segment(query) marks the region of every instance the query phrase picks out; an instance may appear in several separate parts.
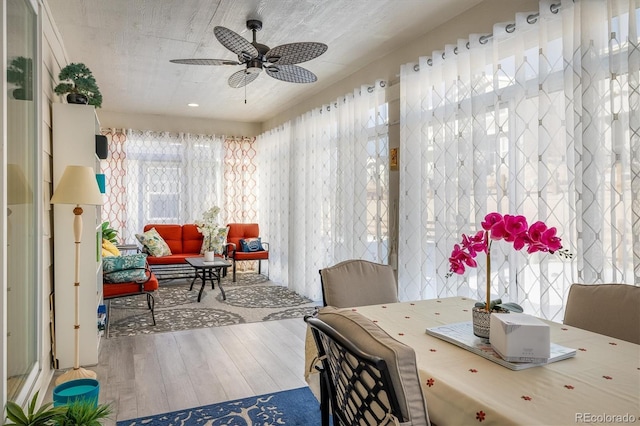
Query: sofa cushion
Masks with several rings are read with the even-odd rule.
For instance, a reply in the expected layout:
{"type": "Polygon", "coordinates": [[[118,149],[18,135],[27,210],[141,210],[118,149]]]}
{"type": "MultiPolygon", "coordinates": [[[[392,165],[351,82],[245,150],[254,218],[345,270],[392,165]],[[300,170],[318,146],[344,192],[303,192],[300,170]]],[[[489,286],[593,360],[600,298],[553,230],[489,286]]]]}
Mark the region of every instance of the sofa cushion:
{"type": "MultiPolygon", "coordinates": [[[[133,282],[126,282],[122,283],[105,283],[103,286],[103,296],[106,300],[111,297],[120,296],[130,294],[136,294],[140,293],[140,284],[133,282]]],[[[159,287],[159,283],[157,277],[152,273],[151,273],[149,280],[144,283],[143,290],[147,292],[151,292],[157,290],[159,287]]]]}
{"type": "Polygon", "coordinates": [[[172,253],[180,253],[199,254],[202,246],[203,240],[203,236],[198,230],[196,224],[184,224],[182,227],[182,251],[172,253]]]}
{"type": "Polygon", "coordinates": [[[151,265],[164,265],[179,264],[186,263],[185,259],[189,257],[196,257],[201,256],[197,253],[183,253],[181,254],[173,254],[166,256],[161,257],[157,257],[149,256],[148,259],[148,263],[151,265]]]}
{"type": "Polygon", "coordinates": [[[241,251],[244,252],[250,252],[263,251],[264,249],[261,243],[261,237],[253,238],[240,239],[241,251]]]}
{"type": "Polygon", "coordinates": [[[318,318],[329,325],[364,351],[381,357],[386,361],[404,420],[408,420],[410,425],[429,425],[427,409],[420,382],[415,351],[410,347],[396,340],[370,320],[359,313],[349,308],[340,309],[328,306],[319,311],[318,318]]]}
{"type": "Polygon", "coordinates": [[[236,251],[234,256],[234,260],[240,261],[245,260],[265,260],[269,259],[269,252],[264,250],[262,251],[252,252],[248,252],[236,251]]]}
{"type": "Polygon", "coordinates": [[[119,256],[121,255],[120,251],[112,242],[108,240],[103,238],[102,241],[102,248],[111,254],[109,255],[111,256],[119,256]]]}
{"type": "Polygon", "coordinates": [[[144,231],[147,232],[152,229],[155,229],[158,233],[164,240],[169,247],[172,254],[178,254],[183,253],[183,246],[182,225],[172,224],[149,224],[144,226],[144,231]]]}
{"type": "Polygon", "coordinates": [[[103,278],[104,282],[111,283],[136,282],[141,282],[147,280],[146,269],[146,254],[133,254],[135,255],[114,256],[103,258],[103,278]]]}
{"type": "Polygon", "coordinates": [[[156,228],[152,228],[141,234],[135,234],[135,236],[149,254],[153,256],[160,257],[170,255],[172,254],[170,247],[164,239],[159,233],[156,228]]]}

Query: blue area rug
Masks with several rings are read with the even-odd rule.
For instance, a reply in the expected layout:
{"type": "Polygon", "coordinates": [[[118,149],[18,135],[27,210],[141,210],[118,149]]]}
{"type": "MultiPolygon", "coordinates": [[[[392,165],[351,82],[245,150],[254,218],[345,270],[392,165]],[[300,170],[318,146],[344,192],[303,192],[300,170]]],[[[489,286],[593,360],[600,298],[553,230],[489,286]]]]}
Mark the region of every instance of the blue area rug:
{"type": "Polygon", "coordinates": [[[253,426],[284,425],[291,426],[298,425],[303,426],[320,425],[320,414],[319,403],[308,387],[301,388],[247,398],[151,416],[117,422],[117,426],[152,426],[161,425],[186,426],[197,425],[226,426],[253,426]]]}

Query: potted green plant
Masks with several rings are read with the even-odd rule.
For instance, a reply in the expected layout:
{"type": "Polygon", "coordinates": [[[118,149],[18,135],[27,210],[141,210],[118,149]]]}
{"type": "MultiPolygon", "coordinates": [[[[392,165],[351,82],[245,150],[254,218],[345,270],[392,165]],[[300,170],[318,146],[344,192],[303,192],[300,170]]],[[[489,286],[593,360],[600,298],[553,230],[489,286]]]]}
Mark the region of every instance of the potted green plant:
{"type": "Polygon", "coordinates": [[[118,231],[114,229],[109,226],[110,222],[106,221],[101,224],[102,232],[102,238],[107,240],[114,244],[118,244],[118,238],[117,240],[118,232],[118,231]]]}
{"type": "Polygon", "coordinates": [[[47,403],[41,406],[37,411],[35,409],[38,396],[38,392],[36,392],[29,404],[26,412],[17,404],[11,401],[7,401],[6,406],[6,419],[9,421],[3,425],[7,426],[11,425],[22,426],[48,426],[52,425],[69,426],[97,426],[101,424],[100,420],[108,417],[112,412],[111,406],[107,404],[96,404],[94,400],[86,400],[82,399],[73,401],[68,404],[54,407],[52,403],[47,403]]]}
{"type": "Polygon", "coordinates": [[[67,94],[67,100],[69,103],[86,104],[92,105],[97,108],[101,107],[102,101],[102,97],[97,84],[90,70],[85,64],[79,63],[71,63],[61,69],[58,76],[60,83],[54,89],[55,93],[61,95],[67,94]]]}
{"type": "Polygon", "coordinates": [[[20,100],[33,100],[33,59],[20,56],[12,60],[7,70],[7,82],[17,85],[17,88],[13,90],[13,98],[20,100]]]}
{"type": "Polygon", "coordinates": [[[526,248],[527,253],[544,252],[555,253],[562,258],[569,259],[574,256],[567,250],[563,248],[560,238],[556,236],[556,228],[547,226],[544,222],[538,221],[529,226],[525,217],[521,215],[503,215],[497,212],[487,214],[481,225],[483,229],[474,235],[462,235],[462,241],[455,245],[450,257],[450,269],[446,276],[450,277],[454,274],[464,274],[466,267],[477,267],[476,256],[481,253],[486,253],[486,301],[476,303],[472,311],[474,334],[480,337],[489,338],[490,312],[523,312],[522,307],[515,303],[502,303],[501,299],[490,300],[491,282],[491,246],[493,241],[503,240],[512,244],[515,250],[526,248]]]}

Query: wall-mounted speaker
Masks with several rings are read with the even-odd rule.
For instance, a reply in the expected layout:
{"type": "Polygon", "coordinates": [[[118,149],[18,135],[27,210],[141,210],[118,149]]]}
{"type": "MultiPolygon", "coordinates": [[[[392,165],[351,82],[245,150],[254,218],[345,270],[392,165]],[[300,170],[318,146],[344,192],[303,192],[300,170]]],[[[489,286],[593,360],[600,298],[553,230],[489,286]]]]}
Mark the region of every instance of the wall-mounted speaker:
{"type": "Polygon", "coordinates": [[[103,135],[96,135],[95,138],[95,148],[96,154],[99,159],[106,159],[108,155],[108,146],[107,137],[103,135]]]}

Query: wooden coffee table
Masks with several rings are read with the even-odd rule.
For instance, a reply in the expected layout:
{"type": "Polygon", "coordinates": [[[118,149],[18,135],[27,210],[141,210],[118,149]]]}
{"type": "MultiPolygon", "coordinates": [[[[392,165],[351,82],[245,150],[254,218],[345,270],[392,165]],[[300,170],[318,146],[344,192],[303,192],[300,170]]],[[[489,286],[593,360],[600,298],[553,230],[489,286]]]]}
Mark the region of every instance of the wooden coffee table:
{"type": "Polygon", "coordinates": [[[191,257],[184,260],[195,269],[195,275],[191,283],[190,290],[191,291],[197,278],[201,278],[202,282],[197,301],[200,302],[201,298],[207,279],[211,281],[212,289],[216,288],[215,287],[213,282],[217,280],[219,286],[224,300],[226,300],[226,296],[220,282],[222,273],[229,267],[233,265],[231,263],[221,258],[216,258],[211,262],[205,262],[203,257],[191,257]]]}

